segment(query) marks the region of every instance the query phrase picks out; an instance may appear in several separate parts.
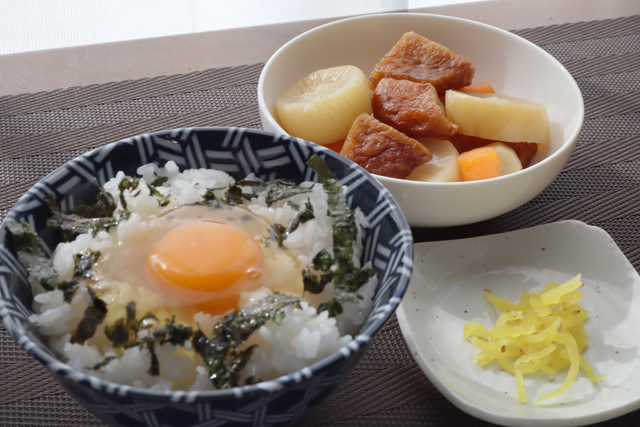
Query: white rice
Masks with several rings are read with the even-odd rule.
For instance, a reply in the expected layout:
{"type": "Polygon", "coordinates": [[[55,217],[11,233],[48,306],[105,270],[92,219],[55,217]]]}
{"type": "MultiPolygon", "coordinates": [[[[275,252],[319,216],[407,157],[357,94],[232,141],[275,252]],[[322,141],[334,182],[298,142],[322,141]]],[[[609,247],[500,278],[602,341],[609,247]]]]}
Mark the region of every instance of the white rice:
{"type": "MultiPolygon", "coordinates": [[[[61,354],[70,366],[113,382],[158,390],[208,390],[214,388],[202,363],[201,357],[190,349],[189,342],[185,347],[166,344],[155,347],[160,367],[159,377],[147,374],[150,359],[148,350],[137,346],[126,349],[122,355],[99,370],[90,369],[106,358],[118,354],[104,338],[104,325],[111,320],[106,320],[97,332],[102,338],[93,338],[81,344],[69,342],[90,300],[88,290],[81,285],[70,304],[65,302],[61,290],[43,291],[34,297],[34,314],[30,319],[49,340],[53,349],[61,354]]],[[[320,295],[304,294],[300,308],[286,306],[284,320],[279,324],[270,320],[249,338],[245,346],[258,345],[243,372],[241,380],[251,377],[266,380],[290,373],[311,365],[336,352],[350,341],[370,311],[377,280],[375,276],[357,292],[362,297],[355,303],[343,303],[344,312],[335,318],[329,318],[327,311],[317,314],[316,307],[334,296],[333,285],[328,285],[320,295]]],[[[153,217],[159,213],[158,199],[151,195],[147,185],[141,185],[134,195],[125,190],[124,198],[131,215],[116,226],[93,237],[90,233],[79,235],[74,241],[60,244],[54,252],[53,264],[62,279],[71,279],[74,268],[73,255],[83,253],[88,249],[104,251],[153,226],[153,217]]],[[[168,162],[163,169],[155,165],[143,165],[138,171],[143,183],[149,183],[160,177],[169,177],[168,181],[156,190],[169,198],[168,208],[201,201],[206,189],[226,187],[234,180],[225,172],[205,169],[189,170],[180,173],[174,162],[168,162]]],[[[307,267],[320,249],[333,250],[331,218],[326,215],[327,205],[326,196],[320,184],[304,183],[312,189],[311,193],[297,196],[294,200],[302,206],[308,198],[314,206],[315,219],[303,224],[284,241],[285,247],[307,267]]],[[[299,212],[283,201],[267,207],[263,196],[253,200],[248,209],[271,224],[278,223],[288,226],[299,212]]],[[[125,284],[120,284],[120,296],[130,298],[138,303],[154,304],[154,296],[144,294],[125,284]]],[[[217,318],[201,311],[190,320],[209,336],[217,318]]],[[[120,203],[119,183],[125,176],[121,171],[103,187],[120,203]]],[[[264,291],[242,295],[241,304],[248,305],[265,295],[264,291]]],[[[355,267],[360,267],[361,244],[359,238],[353,260],[355,267]]],[[[360,230],[368,225],[363,215],[357,212],[356,217],[360,230]]],[[[122,317],[114,315],[110,312],[107,319],[122,317]]]]}

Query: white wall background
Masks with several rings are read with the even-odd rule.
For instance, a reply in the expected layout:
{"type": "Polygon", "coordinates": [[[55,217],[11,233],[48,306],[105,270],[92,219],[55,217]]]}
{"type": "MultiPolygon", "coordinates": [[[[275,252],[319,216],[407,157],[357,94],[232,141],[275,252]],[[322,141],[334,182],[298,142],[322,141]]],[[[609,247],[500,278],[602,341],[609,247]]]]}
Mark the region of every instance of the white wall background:
{"type": "Polygon", "coordinates": [[[337,17],[356,14],[371,13],[486,0],[0,0],[0,55],[46,49],[164,36],[294,21],[337,17]]]}

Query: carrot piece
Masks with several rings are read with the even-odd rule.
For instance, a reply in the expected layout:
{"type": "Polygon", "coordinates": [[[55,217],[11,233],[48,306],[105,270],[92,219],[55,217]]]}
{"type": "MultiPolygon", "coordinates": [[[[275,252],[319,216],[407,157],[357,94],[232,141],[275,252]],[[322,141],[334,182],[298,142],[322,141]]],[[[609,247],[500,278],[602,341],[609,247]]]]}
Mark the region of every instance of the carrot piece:
{"type": "Polygon", "coordinates": [[[500,163],[498,151],[491,147],[480,147],[460,154],[457,159],[463,181],[472,181],[492,178],[500,176],[500,163]]]}
{"type": "Polygon", "coordinates": [[[328,148],[335,152],[340,153],[341,150],[345,142],[345,138],[331,143],[325,144],[324,143],[324,147],[328,148]]]}
{"type": "Polygon", "coordinates": [[[525,168],[529,166],[532,159],[537,152],[538,148],[538,143],[518,142],[516,143],[500,141],[495,141],[456,133],[449,140],[460,153],[489,144],[493,142],[501,142],[510,147],[515,151],[519,158],[523,168],[525,168]]]}
{"type": "Polygon", "coordinates": [[[474,83],[467,86],[462,87],[458,90],[462,92],[486,93],[496,94],[494,90],[490,83],[486,81],[481,81],[483,82],[474,83]]]}

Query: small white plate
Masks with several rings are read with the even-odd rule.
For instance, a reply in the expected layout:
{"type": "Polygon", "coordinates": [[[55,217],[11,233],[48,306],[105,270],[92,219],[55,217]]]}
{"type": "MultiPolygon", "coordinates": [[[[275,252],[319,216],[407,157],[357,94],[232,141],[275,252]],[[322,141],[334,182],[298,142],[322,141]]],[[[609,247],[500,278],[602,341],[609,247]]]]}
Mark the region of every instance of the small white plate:
{"type": "Polygon", "coordinates": [[[408,345],[418,364],[432,383],[445,397],[462,410],[478,418],[501,425],[532,426],[546,425],[571,426],[591,424],[613,418],[640,408],[640,277],[610,236],[602,229],[576,221],[565,221],[502,234],[459,240],[416,244],[414,272],[408,289],[397,311],[400,326],[408,345]],[[478,367],[473,361],[478,350],[462,337],[465,323],[472,320],[491,328],[497,318],[497,312],[486,300],[483,294],[485,288],[512,301],[518,301],[523,290],[538,290],[550,281],[564,282],[577,274],[582,274],[584,300],[579,303],[590,312],[585,327],[591,339],[583,354],[598,375],[606,373],[607,377],[595,386],[581,372],[571,389],[562,396],[536,405],[532,403],[538,394],[556,389],[567,374],[562,371],[552,383],[543,377],[524,377],[528,404],[518,404],[515,378],[511,375],[498,369],[478,367]]]}

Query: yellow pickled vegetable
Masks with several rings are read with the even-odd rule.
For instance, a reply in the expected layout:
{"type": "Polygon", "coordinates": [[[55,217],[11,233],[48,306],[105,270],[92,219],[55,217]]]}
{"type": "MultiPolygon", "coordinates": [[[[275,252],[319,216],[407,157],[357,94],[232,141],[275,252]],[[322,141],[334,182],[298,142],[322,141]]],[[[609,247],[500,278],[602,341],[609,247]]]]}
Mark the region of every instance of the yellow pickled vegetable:
{"type": "Polygon", "coordinates": [[[490,329],[476,322],[471,321],[466,324],[463,331],[463,337],[471,342],[480,351],[475,358],[475,363],[481,367],[495,361],[501,368],[515,376],[519,402],[527,403],[524,385],[524,376],[534,374],[552,375],[568,368],[567,376],[558,388],[537,398],[535,404],[559,396],[567,391],[575,381],[581,368],[587,377],[594,382],[602,380],[606,375],[596,376],[593,369],[581,354],[589,339],[584,327],[584,323],[589,312],[577,302],[582,299],[582,277],[578,275],[563,284],[557,284],[552,282],[544,286],[541,291],[523,291],[520,302],[512,302],[485,290],[485,295],[488,300],[500,313],[495,326],[490,329]]]}

